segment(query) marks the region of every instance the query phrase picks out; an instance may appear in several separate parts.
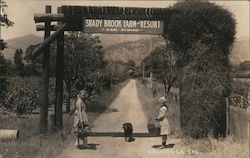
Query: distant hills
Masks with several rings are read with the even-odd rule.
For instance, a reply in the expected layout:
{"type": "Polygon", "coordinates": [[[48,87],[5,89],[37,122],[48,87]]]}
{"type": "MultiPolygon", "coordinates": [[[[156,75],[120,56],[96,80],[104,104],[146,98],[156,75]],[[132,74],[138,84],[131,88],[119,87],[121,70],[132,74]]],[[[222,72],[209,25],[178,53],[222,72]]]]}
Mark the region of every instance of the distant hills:
{"type": "Polygon", "coordinates": [[[39,43],[43,41],[43,38],[39,36],[37,36],[33,34],[30,34],[20,37],[12,39],[6,41],[7,43],[7,47],[9,48],[4,49],[3,53],[5,58],[8,59],[13,60],[14,55],[17,48],[21,48],[24,52],[30,45],[34,45],[39,43]]]}
{"type": "MultiPolygon", "coordinates": [[[[148,55],[150,54],[149,41],[151,40],[148,38],[146,39],[142,39],[134,41],[125,42],[121,43],[117,43],[109,46],[105,49],[106,54],[106,58],[108,59],[117,61],[118,60],[125,61],[129,60],[133,60],[138,64],[148,55]]],[[[230,63],[235,66],[239,66],[239,64],[245,61],[250,60],[249,39],[245,38],[247,39],[244,39],[236,40],[232,49],[232,51],[230,55],[230,63]]],[[[164,42],[162,38],[153,37],[153,47],[155,47],[160,44],[164,42]]]]}
{"type": "Polygon", "coordinates": [[[232,65],[238,65],[244,61],[249,60],[250,60],[250,51],[249,47],[250,43],[249,42],[249,38],[242,38],[244,39],[239,39],[235,41],[232,51],[230,55],[230,61],[232,65]]]}
{"type": "Polygon", "coordinates": [[[250,59],[249,61],[245,61],[241,63],[237,69],[234,69],[234,70],[231,74],[232,77],[235,78],[250,78],[250,59]]]}
{"type": "Polygon", "coordinates": [[[131,34],[133,35],[123,34],[101,34],[100,37],[101,43],[104,48],[109,47],[107,46],[113,45],[118,43],[122,43],[127,42],[135,41],[143,39],[148,39],[152,37],[149,35],[139,35],[131,34]]]}
{"type": "MultiPolygon", "coordinates": [[[[157,36],[153,36],[145,35],[146,36],[138,35],[120,35],[104,34],[100,35],[100,39],[105,51],[105,57],[107,60],[122,61],[134,60],[138,65],[150,52],[150,39],[152,36],[152,46],[155,47],[163,42],[163,38],[157,36]]],[[[14,54],[17,48],[22,48],[24,52],[29,45],[34,45],[43,41],[43,38],[39,36],[32,34],[12,39],[6,41],[8,46],[3,52],[6,59],[13,59],[14,54]]],[[[239,65],[242,61],[250,60],[249,41],[248,37],[243,39],[240,39],[235,42],[234,46],[230,55],[230,61],[232,65],[239,65]]]]}
{"type": "Polygon", "coordinates": [[[105,58],[108,60],[116,61],[120,61],[127,62],[128,60],[132,60],[135,61],[135,62],[138,66],[142,60],[148,55],[149,55],[151,51],[150,49],[152,48],[152,50],[157,46],[164,42],[163,38],[152,38],[151,42],[150,39],[143,39],[121,43],[117,43],[109,46],[104,49],[105,51],[105,58]]]}

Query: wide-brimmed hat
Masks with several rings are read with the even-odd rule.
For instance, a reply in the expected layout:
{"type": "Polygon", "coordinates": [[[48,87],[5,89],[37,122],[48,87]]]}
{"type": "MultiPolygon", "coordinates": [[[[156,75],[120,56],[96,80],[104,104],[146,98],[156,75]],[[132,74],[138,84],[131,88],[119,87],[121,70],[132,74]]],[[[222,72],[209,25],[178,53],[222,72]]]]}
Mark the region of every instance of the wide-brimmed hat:
{"type": "Polygon", "coordinates": [[[81,90],[79,93],[79,95],[84,96],[88,95],[87,94],[86,90],[81,90]]]}
{"type": "Polygon", "coordinates": [[[167,101],[165,97],[164,96],[160,98],[159,97],[159,102],[162,104],[166,104],[167,101]]]}

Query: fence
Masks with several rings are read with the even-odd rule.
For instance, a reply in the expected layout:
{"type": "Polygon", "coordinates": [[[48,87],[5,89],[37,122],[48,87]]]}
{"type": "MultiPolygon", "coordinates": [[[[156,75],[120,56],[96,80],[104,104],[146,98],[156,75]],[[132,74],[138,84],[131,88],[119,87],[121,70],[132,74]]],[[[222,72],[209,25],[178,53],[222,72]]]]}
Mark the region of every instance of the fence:
{"type": "Polygon", "coordinates": [[[242,96],[232,96],[228,98],[227,99],[227,132],[228,134],[233,136],[238,140],[248,141],[249,139],[249,127],[250,109],[248,100],[242,96]]]}

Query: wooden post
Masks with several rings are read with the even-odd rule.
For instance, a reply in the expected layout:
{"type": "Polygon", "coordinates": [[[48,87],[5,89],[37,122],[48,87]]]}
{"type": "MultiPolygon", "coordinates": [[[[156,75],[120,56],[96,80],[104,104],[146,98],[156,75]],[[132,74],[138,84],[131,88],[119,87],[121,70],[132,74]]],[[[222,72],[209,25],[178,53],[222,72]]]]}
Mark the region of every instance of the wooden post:
{"type": "Polygon", "coordinates": [[[145,77],[145,64],[143,62],[143,69],[142,67],[143,71],[143,80],[145,77]]]}
{"type": "Polygon", "coordinates": [[[230,131],[229,130],[229,99],[227,96],[226,101],[226,136],[228,136],[230,131]]]}
{"type": "Polygon", "coordinates": [[[241,103],[240,104],[240,108],[243,108],[244,106],[244,99],[243,98],[245,97],[241,96],[240,97],[241,103]]]}
{"type": "MultiPolygon", "coordinates": [[[[56,97],[55,114],[55,125],[56,129],[62,129],[63,127],[63,113],[62,109],[63,105],[63,86],[64,68],[64,31],[62,31],[57,37],[57,47],[56,64],[56,97]]],[[[59,8],[58,11],[59,12],[60,12],[59,8]]]]}
{"type": "MultiPolygon", "coordinates": [[[[42,73],[42,93],[41,97],[40,114],[40,133],[43,134],[47,132],[48,120],[48,102],[49,82],[50,64],[50,45],[46,46],[43,53],[42,73]]],[[[50,22],[46,21],[45,24],[45,32],[44,39],[48,38],[50,35],[50,22]]],[[[46,6],[45,11],[46,9],[46,13],[51,13],[51,6],[46,6]]]]}

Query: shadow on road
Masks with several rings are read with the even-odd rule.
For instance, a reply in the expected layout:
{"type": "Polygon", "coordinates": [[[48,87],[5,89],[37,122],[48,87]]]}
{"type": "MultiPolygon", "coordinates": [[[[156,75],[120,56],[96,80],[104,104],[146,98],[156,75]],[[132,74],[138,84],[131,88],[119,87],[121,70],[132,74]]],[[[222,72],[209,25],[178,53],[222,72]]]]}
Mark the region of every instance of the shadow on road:
{"type": "MultiPolygon", "coordinates": [[[[104,136],[109,137],[124,137],[124,133],[122,132],[94,132],[89,135],[89,136],[94,137],[106,137],[104,136]]],[[[133,133],[133,137],[159,137],[158,135],[149,133],[133,133]]]]}
{"type": "Polygon", "coordinates": [[[97,150],[97,146],[101,144],[89,144],[86,146],[79,145],[81,146],[77,147],[81,150],[87,150],[85,149],[90,150],[97,150]]]}
{"type": "MultiPolygon", "coordinates": [[[[164,147],[167,148],[173,148],[175,144],[168,144],[164,147]]],[[[151,147],[156,148],[158,148],[162,146],[160,145],[154,145],[151,147]]]]}
{"type": "Polygon", "coordinates": [[[104,113],[117,112],[120,110],[113,108],[108,108],[104,113]]]}

